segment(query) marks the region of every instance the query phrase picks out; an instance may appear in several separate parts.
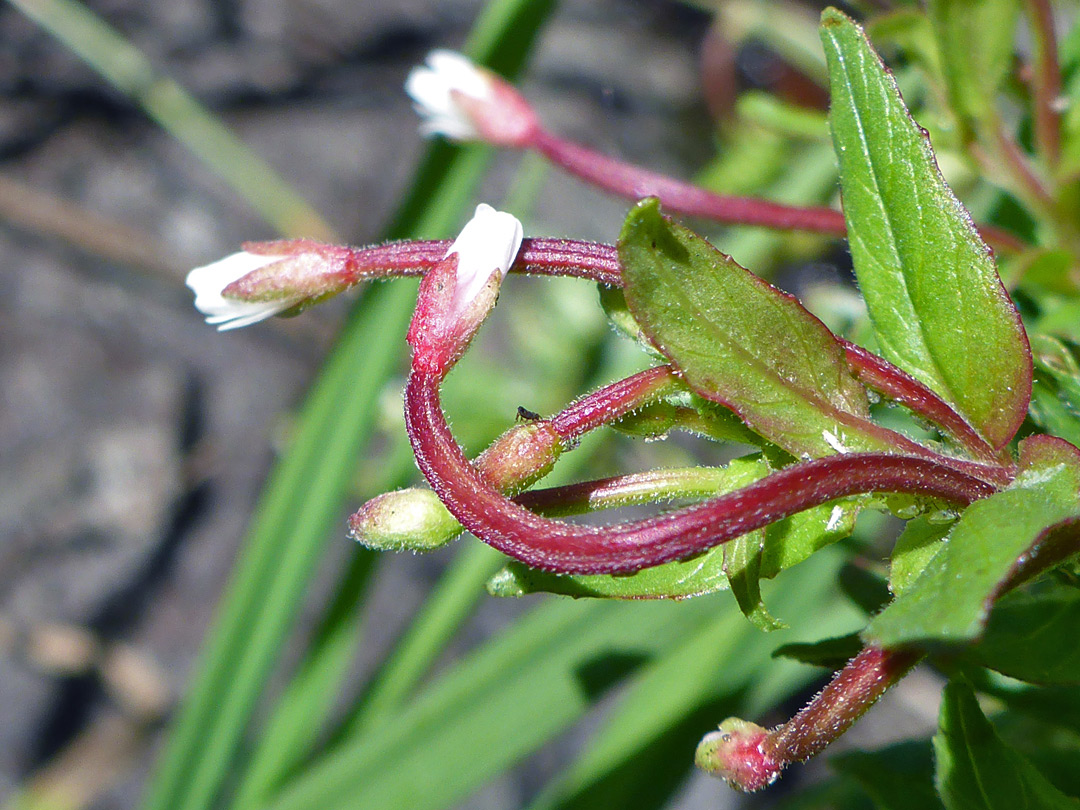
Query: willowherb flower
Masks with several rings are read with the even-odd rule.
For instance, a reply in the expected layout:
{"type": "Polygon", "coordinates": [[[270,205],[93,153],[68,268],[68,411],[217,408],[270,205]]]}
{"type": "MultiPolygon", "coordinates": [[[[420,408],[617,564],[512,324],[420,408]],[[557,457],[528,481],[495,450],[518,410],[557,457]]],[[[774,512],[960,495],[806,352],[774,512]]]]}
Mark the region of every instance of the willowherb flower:
{"type": "Polygon", "coordinates": [[[498,282],[502,281],[520,249],[523,237],[522,223],[511,214],[499,211],[484,203],[477,206],[473,217],[464,227],[447,252],[447,257],[454,254],[458,255],[457,280],[453,304],[453,312],[459,315],[465,311],[494,275],[498,273],[498,282]]]}
{"type": "Polygon", "coordinates": [[[363,279],[364,273],[356,268],[356,254],[350,248],[324,244],[304,239],[244,243],[244,250],[213,263],[194,269],[188,274],[186,283],[196,294],[195,307],[206,316],[207,323],[217,325],[220,331],[239,328],[334,295],[363,279]]]}
{"type": "Polygon", "coordinates": [[[523,236],[521,223],[511,215],[481,203],[450,247],[442,260],[432,267],[422,282],[416,311],[409,329],[408,339],[416,358],[431,369],[448,369],[461,355],[496,301],[500,284],[519,251],[523,236]]]}
{"type": "Polygon", "coordinates": [[[282,260],[285,256],[273,255],[261,255],[244,250],[230,255],[213,263],[193,269],[187,275],[186,284],[195,294],[195,307],[205,316],[208,324],[216,325],[219,331],[229,330],[249,325],[273,316],[293,306],[297,301],[288,298],[270,301],[249,301],[222,295],[223,291],[232,284],[251,273],[282,260]]]}
{"type": "Polygon", "coordinates": [[[515,147],[527,146],[539,126],[536,115],[528,103],[514,87],[497,75],[475,64],[465,56],[449,50],[436,50],[429,54],[424,65],[413,69],[406,80],[405,88],[422,120],[419,131],[426,136],[440,135],[456,141],[479,140],[502,146],[515,147]]]}

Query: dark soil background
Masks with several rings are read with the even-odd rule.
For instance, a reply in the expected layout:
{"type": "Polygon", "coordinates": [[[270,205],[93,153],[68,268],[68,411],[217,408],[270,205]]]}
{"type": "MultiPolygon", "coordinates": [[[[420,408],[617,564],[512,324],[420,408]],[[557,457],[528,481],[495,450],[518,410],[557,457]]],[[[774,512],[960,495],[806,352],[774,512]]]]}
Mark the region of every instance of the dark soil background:
{"type": "MultiPolygon", "coordinates": [[[[0,570],[0,804],[28,779],[69,789],[74,807],[126,808],[135,806],[168,714],[181,692],[290,414],[316,370],[348,302],[336,301],[293,321],[276,321],[221,336],[201,321],[182,282],[187,269],[235,251],[241,241],[276,236],[224,183],[67,50],[10,6],[0,6],[0,570]]],[[[220,116],[354,244],[377,239],[424,148],[402,86],[406,73],[433,47],[459,47],[481,5],[474,0],[169,0],[94,0],[88,3],[220,116]]],[[[700,89],[698,51],[710,18],[685,6],[658,0],[564,0],[545,30],[523,86],[551,128],[630,160],[686,177],[709,156],[709,123],[700,89]]],[[[535,220],[547,234],[612,241],[627,206],[551,172],[536,203],[535,220]]],[[[375,656],[420,599],[446,557],[406,557],[383,568],[375,603],[384,611],[365,654],[375,656]]],[[[471,807],[515,807],[530,775],[504,778],[467,804],[471,807]]],[[[679,806],[715,806],[731,797],[717,784],[703,781],[692,784],[679,806]]],[[[498,201],[519,158],[500,156],[487,191],[498,201]]],[[[499,607],[486,607],[474,634],[499,623],[499,607]]],[[[535,769],[558,765],[559,755],[535,757],[535,769]]],[[[738,68],[759,67],[760,53],[738,68]]]]}

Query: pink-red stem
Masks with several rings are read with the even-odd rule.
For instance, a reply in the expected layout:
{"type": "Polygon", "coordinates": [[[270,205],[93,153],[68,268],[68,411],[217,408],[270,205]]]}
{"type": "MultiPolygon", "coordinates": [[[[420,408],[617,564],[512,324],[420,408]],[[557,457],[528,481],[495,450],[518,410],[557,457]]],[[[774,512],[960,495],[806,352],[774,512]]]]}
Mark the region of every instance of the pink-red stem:
{"type": "Polygon", "coordinates": [[[795,207],[754,198],[722,195],[680,180],[625,163],[584,146],[563,139],[540,128],[534,135],[530,145],[568,173],[612,193],[632,199],[656,196],[669,211],[727,224],[759,225],[781,230],[803,230],[839,236],[847,233],[843,213],[827,207],[795,207]]]}
{"type": "Polygon", "coordinates": [[[1049,0],[1028,0],[1027,8],[1037,52],[1037,65],[1034,77],[1034,119],[1035,139],[1049,167],[1053,169],[1059,161],[1061,148],[1060,117],[1057,106],[1061,90],[1061,78],[1053,14],[1049,0]]]}
{"type": "Polygon", "coordinates": [[[682,510],[632,523],[601,527],[584,526],[540,517],[503,496],[491,486],[468,461],[451,434],[441,407],[439,392],[441,377],[414,364],[406,386],[406,424],[419,466],[444,504],[463,526],[495,548],[537,569],[584,574],[628,572],[692,555],[796,513],[840,497],[874,491],[916,493],[964,505],[995,492],[992,485],[928,459],[880,454],[851,454],[803,462],[781,470],[746,488],[682,510]]]}
{"type": "MultiPolygon", "coordinates": [[[[800,230],[836,236],[846,236],[846,222],[842,212],[828,207],[810,206],[792,206],[755,198],[719,194],[687,182],[623,162],[582,145],[564,139],[538,127],[532,134],[529,145],[572,175],[608,192],[634,200],[652,196],[658,196],[666,210],[725,224],[761,226],[778,230],[800,230]]],[[[980,233],[995,247],[1016,252],[1025,249],[1024,243],[1010,234],[992,226],[979,226],[980,233]]]]}
{"type": "Polygon", "coordinates": [[[993,464],[1007,463],[1011,467],[1011,459],[1003,458],[980,436],[968,422],[925,385],[878,356],[841,338],[837,338],[845,353],[845,358],[861,382],[869,388],[906,407],[945,430],[954,437],[977,458],[993,464]]]}
{"type": "Polygon", "coordinates": [[[804,761],[819,753],[840,736],[894,684],[910,671],[923,655],[917,652],[901,650],[889,650],[872,646],[866,648],[835,675],[833,679],[806,707],[784,724],[769,732],[762,747],[767,756],[781,764],[804,761]]]}
{"type": "MultiPolygon", "coordinates": [[[[957,438],[975,457],[993,464],[1011,466],[1011,462],[995,453],[964,419],[930,389],[883,359],[849,342],[839,339],[848,362],[864,384],[888,398],[904,405],[957,438]]],[[[618,287],[622,286],[621,269],[616,246],[566,239],[530,238],[525,240],[510,272],[557,276],[570,276],[618,287]]],[[[353,249],[347,262],[348,284],[376,278],[422,275],[443,258],[451,243],[448,239],[396,243],[353,249]]],[[[585,416],[572,405],[566,414],[556,418],[563,421],[585,416]]],[[[603,408],[593,402],[583,401],[582,406],[602,412],[603,408]]]]}

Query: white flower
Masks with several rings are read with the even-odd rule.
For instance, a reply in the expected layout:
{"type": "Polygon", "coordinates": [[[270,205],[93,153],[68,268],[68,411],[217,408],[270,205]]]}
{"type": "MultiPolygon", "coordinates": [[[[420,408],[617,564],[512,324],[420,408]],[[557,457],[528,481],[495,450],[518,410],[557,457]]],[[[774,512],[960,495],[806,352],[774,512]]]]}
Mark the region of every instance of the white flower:
{"type": "Polygon", "coordinates": [[[490,102],[494,95],[494,86],[490,75],[461,54],[446,50],[435,50],[428,55],[425,66],[413,68],[407,79],[405,89],[414,102],[414,108],[423,120],[420,126],[421,133],[426,136],[441,135],[458,141],[475,140],[480,137],[473,119],[454,96],[454,91],[479,101],[490,102]]]}
{"type": "Polygon", "coordinates": [[[464,227],[445,255],[458,254],[457,285],[455,292],[453,311],[460,315],[471,303],[494,275],[498,273],[500,282],[514,261],[522,243],[523,231],[521,222],[509,213],[498,211],[486,204],[479,204],[473,217],[464,227]]]}
{"type": "Polygon", "coordinates": [[[206,316],[206,323],[217,325],[219,331],[235,329],[266,319],[292,306],[296,301],[288,299],[265,302],[252,302],[224,298],[221,293],[229,284],[266,265],[282,260],[284,256],[254,254],[245,251],[236,253],[218,261],[192,270],[187,276],[185,284],[195,292],[195,307],[206,316]]]}

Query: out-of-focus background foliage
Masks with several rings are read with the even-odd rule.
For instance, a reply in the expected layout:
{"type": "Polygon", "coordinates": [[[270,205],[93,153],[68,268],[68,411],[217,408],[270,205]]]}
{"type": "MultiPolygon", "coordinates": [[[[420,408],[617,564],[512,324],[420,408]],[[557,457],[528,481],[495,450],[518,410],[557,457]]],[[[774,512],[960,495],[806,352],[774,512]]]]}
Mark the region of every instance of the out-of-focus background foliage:
{"type": "MultiPolygon", "coordinates": [[[[384,235],[426,152],[401,82],[432,47],[461,47],[484,5],[476,0],[169,0],[94,0],[85,7],[21,0],[0,6],[0,717],[0,807],[125,808],[138,806],[223,591],[267,474],[298,428],[294,415],[357,297],[354,293],[304,314],[220,336],[202,323],[182,282],[187,269],[235,251],[242,241],[300,234],[364,244],[384,235]],[[98,35],[104,21],[147,61],[98,35]],[[167,75],[210,112],[205,120],[168,84],[167,75]],[[91,64],[119,71],[128,93],[107,81],[91,64]],[[222,139],[215,122],[226,124],[251,151],[222,139]],[[66,34],[86,60],[52,34],[66,34]]],[[[735,89],[760,88],[811,108],[824,105],[814,7],[783,3],[726,2],[719,27],[708,10],[660,0],[562,0],[541,27],[520,84],[550,128],[630,161],[729,190],[824,204],[835,193],[835,171],[821,121],[792,119],[770,129],[770,110],[736,121],[735,89]]],[[[236,746],[215,730],[189,732],[189,753],[225,740],[219,775],[180,763],[208,793],[175,807],[212,807],[216,796],[246,797],[258,807],[292,774],[377,716],[394,718],[428,670],[422,660],[369,717],[338,727],[449,563],[458,579],[453,615],[425,648],[438,674],[543,600],[498,601],[481,593],[493,559],[465,544],[427,556],[358,557],[344,530],[345,512],[376,492],[416,480],[399,414],[402,339],[375,326],[372,334],[397,346],[371,395],[370,431],[333,530],[293,589],[299,598],[285,646],[266,642],[268,684],[228,669],[208,695],[249,679],[258,701],[240,711],[236,746]],[[337,647],[322,706],[278,739],[264,730],[291,726],[274,709],[336,592],[339,622],[321,625],[337,647]],[[253,761],[272,772],[265,795],[246,781],[253,761]],[[307,724],[313,737],[298,752],[282,741],[307,724]],[[288,748],[280,774],[260,741],[288,748]],[[347,598],[364,591],[364,610],[347,598]]],[[[623,620],[625,637],[598,635],[573,661],[582,704],[518,750],[472,735],[475,761],[495,761],[494,770],[449,787],[448,807],[524,807],[540,795],[542,806],[707,807],[750,805],[717,783],[688,775],[694,739],[729,711],[753,712],[805,693],[824,672],[795,667],[757,696],[737,662],[767,658],[767,649],[722,593],[702,605],[593,607],[562,602],[562,626],[547,616],[551,661],[562,637],[623,620]],[[642,701],[611,739],[641,740],[641,751],[589,748],[616,694],[642,701]],[[672,648],[645,648],[633,636],[636,615],[672,648]],[[706,702],[671,695],[665,681],[693,681],[706,702]],[[553,783],[583,749],[593,751],[592,765],[553,783]],[[647,727],[652,707],[661,726],[634,739],[633,718],[647,727]],[[642,666],[664,663],[670,670],[641,681],[642,666]],[[722,689],[709,685],[725,665],[735,673],[722,689]],[[625,770],[603,783],[605,757],[625,770]]],[[[461,441],[474,452],[512,423],[518,405],[547,414],[585,390],[638,368],[644,359],[610,332],[588,284],[513,279],[477,351],[449,383],[448,405],[461,441]]],[[[547,168],[538,158],[480,151],[463,156],[480,183],[449,203],[419,200],[442,212],[444,237],[483,199],[519,213],[531,234],[613,241],[628,206],[547,168]]],[[[771,236],[745,229],[717,242],[759,273],[783,272],[787,286],[812,295],[845,274],[843,248],[825,239],[771,236]]],[[[689,441],[643,447],[623,440],[585,446],[563,475],[682,463],[707,451],[689,441]]],[[[915,675],[861,725],[862,733],[893,738],[932,725],[936,695],[930,675],[915,675]]],[[[281,606],[274,588],[291,575],[288,566],[249,581],[248,617],[233,617],[244,644],[262,639],[258,617],[281,606]]],[[[773,605],[783,619],[827,623],[795,594],[773,605]]],[[[390,792],[382,807],[437,806],[390,792]]],[[[364,789],[343,783],[341,806],[352,806],[364,789]]],[[[843,287],[830,287],[833,313],[843,312],[843,287]]],[[[495,673],[519,678],[530,658],[495,673]]],[[[420,765],[414,780],[443,778],[420,765]]],[[[244,701],[222,698],[223,716],[244,701]]],[[[417,725],[413,742],[437,732],[417,725]]]]}

